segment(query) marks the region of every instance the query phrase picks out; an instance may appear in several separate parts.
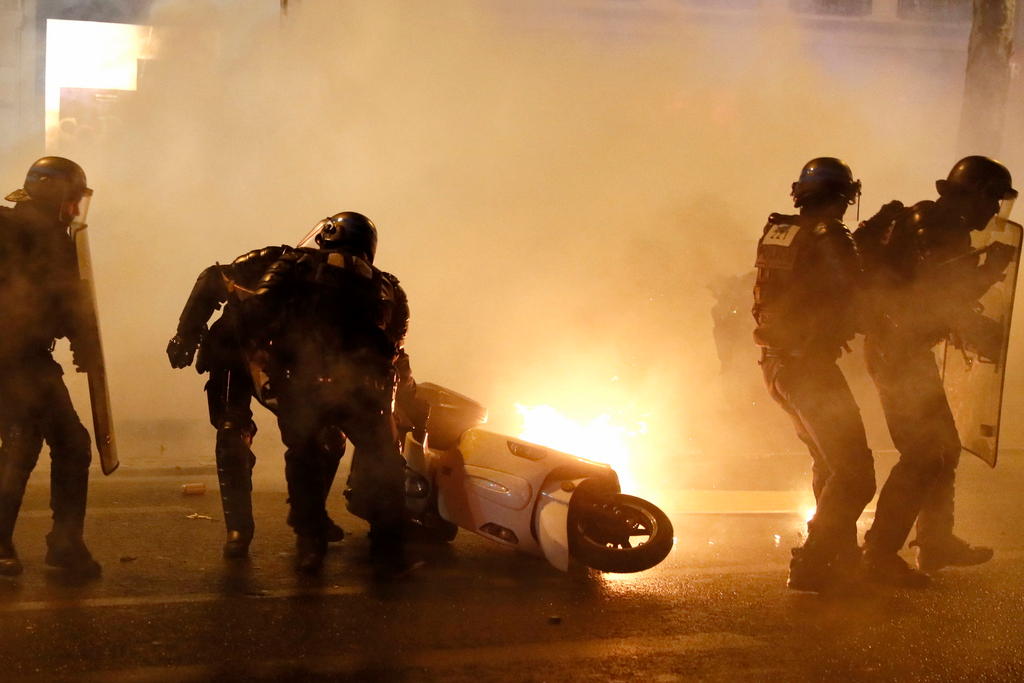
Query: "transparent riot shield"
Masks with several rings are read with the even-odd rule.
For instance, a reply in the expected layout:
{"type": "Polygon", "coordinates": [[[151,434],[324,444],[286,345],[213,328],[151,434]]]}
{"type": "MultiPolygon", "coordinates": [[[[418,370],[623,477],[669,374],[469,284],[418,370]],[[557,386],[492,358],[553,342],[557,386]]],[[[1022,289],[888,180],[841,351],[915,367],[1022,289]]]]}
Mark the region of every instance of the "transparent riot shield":
{"type": "Polygon", "coordinates": [[[1015,255],[1007,267],[1003,279],[993,285],[980,298],[981,314],[999,324],[1003,328],[997,358],[986,358],[970,348],[946,342],[943,354],[943,383],[955,419],[963,449],[975,455],[992,467],[996,466],[999,444],[999,432],[1007,354],[1022,240],[1022,225],[997,215],[984,230],[972,233],[973,254],[984,254],[990,251],[995,243],[1000,242],[1015,249],[1015,255]]]}
{"type": "Polygon", "coordinates": [[[93,359],[87,372],[95,442],[100,458],[101,468],[105,476],[113,473],[119,466],[105,362],[100,335],[96,298],[86,219],[93,190],[87,189],[80,205],[80,213],[70,225],[70,234],[73,239],[78,262],[79,277],[82,283],[82,293],[86,300],[83,307],[85,329],[79,332],[93,337],[91,345],[95,348],[98,357],[93,359]]]}

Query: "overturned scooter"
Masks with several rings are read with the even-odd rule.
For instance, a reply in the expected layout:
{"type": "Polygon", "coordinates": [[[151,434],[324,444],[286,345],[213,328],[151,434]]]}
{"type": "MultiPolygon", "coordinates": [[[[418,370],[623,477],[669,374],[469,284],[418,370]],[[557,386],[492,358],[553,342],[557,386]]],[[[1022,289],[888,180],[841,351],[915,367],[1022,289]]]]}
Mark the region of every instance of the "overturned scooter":
{"type": "Polygon", "coordinates": [[[667,556],[673,545],[673,526],[663,511],[648,501],[621,493],[618,478],[612,467],[480,428],[486,419],[486,408],[473,400],[436,384],[422,383],[417,386],[417,398],[430,405],[423,442],[411,434],[406,437],[407,481],[407,503],[414,522],[433,538],[450,542],[460,527],[528,553],[545,557],[555,567],[566,572],[574,561],[604,572],[638,572],[654,566],[667,556]]]}

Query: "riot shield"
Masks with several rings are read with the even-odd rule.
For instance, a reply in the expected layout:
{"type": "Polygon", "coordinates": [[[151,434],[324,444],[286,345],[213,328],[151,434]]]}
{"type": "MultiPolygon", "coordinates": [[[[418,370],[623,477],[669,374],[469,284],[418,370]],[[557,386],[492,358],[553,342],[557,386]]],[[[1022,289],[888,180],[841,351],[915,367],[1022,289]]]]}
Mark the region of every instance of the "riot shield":
{"type": "Polygon", "coordinates": [[[70,232],[74,242],[78,263],[78,268],[82,294],[86,298],[82,313],[85,317],[83,334],[93,335],[92,343],[97,355],[87,373],[95,440],[103,473],[108,476],[118,468],[119,462],[116,446],[105,363],[102,348],[86,219],[92,191],[87,189],[81,203],[79,216],[71,223],[70,232]]]}
{"type": "Polygon", "coordinates": [[[992,467],[996,465],[998,455],[1000,422],[1008,345],[1022,241],[1022,226],[997,215],[984,230],[972,233],[972,254],[984,254],[997,242],[1014,247],[1017,253],[1007,267],[1003,279],[990,287],[980,298],[981,314],[999,324],[1002,330],[997,358],[987,358],[968,348],[946,341],[943,353],[943,381],[959,434],[962,448],[978,457],[992,467]]]}

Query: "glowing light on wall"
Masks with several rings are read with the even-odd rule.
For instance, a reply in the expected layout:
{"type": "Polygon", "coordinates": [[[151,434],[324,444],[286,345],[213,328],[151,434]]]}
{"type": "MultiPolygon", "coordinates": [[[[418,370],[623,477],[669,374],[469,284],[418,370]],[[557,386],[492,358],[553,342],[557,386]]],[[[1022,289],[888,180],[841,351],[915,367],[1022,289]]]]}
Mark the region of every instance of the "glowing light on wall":
{"type": "Polygon", "coordinates": [[[47,23],[45,74],[45,122],[47,147],[53,147],[60,120],[61,88],[80,88],[133,91],[137,88],[138,60],[145,57],[150,40],[151,27],[137,25],[49,19],[47,23]]]}

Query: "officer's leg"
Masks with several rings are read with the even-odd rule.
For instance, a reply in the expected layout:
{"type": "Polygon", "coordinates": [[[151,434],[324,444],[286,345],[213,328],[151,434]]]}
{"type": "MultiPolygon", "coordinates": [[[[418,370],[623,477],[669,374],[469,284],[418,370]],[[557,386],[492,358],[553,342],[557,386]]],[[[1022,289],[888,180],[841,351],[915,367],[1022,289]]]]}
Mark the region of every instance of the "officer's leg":
{"type": "Polygon", "coordinates": [[[980,564],[992,559],[993,549],[982,546],[972,546],[953,534],[954,518],[955,476],[960,457],[961,447],[951,412],[946,404],[945,410],[936,410],[932,415],[934,433],[941,436],[942,465],[932,485],[926,492],[917,521],[917,539],[912,545],[919,546],[917,562],[920,569],[927,572],[934,572],[946,566],[967,566],[980,564]]]}
{"type": "Polygon", "coordinates": [[[932,428],[937,435],[943,435],[939,439],[942,463],[931,487],[925,492],[917,522],[917,543],[922,544],[931,544],[942,543],[953,536],[954,516],[955,476],[960,457],[961,447],[953,418],[947,404],[944,410],[936,410],[932,415],[932,428]]]}
{"type": "Polygon", "coordinates": [[[8,422],[0,426],[0,437],[3,445],[0,451],[0,575],[16,575],[22,573],[22,565],[18,559],[13,543],[13,533],[28,480],[38,458],[42,445],[42,435],[28,416],[22,416],[21,421],[12,423],[8,422]]]}
{"type": "Polygon", "coordinates": [[[805,444],[812,459],[812,489],[816,503],[820,500],[821,495],[832,474],[830,467],[800,415],[792,408],[786,400],[776,395],[776,400],[791,418],[798,438],[805,444]]]}
{"type": "MultiPolygon", "coordinates": [[[[319,442],[322,453],[325,483],[325,503],[332,487],[346,447],[346,437],[339,427],[335,425],[330,425],[320,430],[319,442]]],[[[344,530],[332,520],[325,509],[325,536],[328,542],[339,542],[343,540],[345,535],[344,530]]],[[[293,524],[290,512],[288,520],[289,525],[293,524]]]]}
{"type": "MultiPolygon", "coordinates": [[[[788,402],[773,387],[775,378],[770,378],[769,390],[773,397],[787,413],[791,419],[798,437],[806,446],[812,458],[812,489],[816,504],[820,503],[822,494],[832,475],[832,470],[801,417],[788,402]]],[[[856,528],[852,534],[846,533],[840,552],[844,557],[848,558],[850,564],[855,564],[859,557],[859,548],[857,544],[856,528]]]]}
{"type": "Polygon", "coordinates": [[[874,523],[866,536],[866,546],[871,552],[895,554],[902,548],[927,495],[942,470],[948,436],[935,431],[935,414],[949,411],[934,361],[929,351],[927,358],[918,354],[903,360],[899,367],[880,358],[867,346],[869,369],[876,384],[892,440],[900,454],[899,462],[892,468],[880,494],[874,523]]]}
{"type": "Polygon", "coordinates": [[[844,376],[833,362],[815,372],[813,376],[818,385],[812,392],[821,398],[801,405],[800,414],[806,430],[818,447],[822,468],[828,473],[824,479],[816,477],[821,486],[815,490],[817,505],[814,517],[808,523],[808,539],[818,535],[836,548],[833,566],[849,573],[859,564],[860,552],[857,540],[857,520],[875,492],[874,464],[872,454],[868,447],[861,416],[844,376]]]}
{"type": "Polygon", "coordinates": [[[827,576],[826,567],[833,564],[840,555],[856,551],[856,522],[864,507],[874,494],[873,456],[868,448],[859,410],[841,372],[833,361],[826,359],[792,359],[783,361],[774,376],[775,391],[798,417],[806,434],[830,473],[817,495],[817,509],[814,517],[808,524],[807,542],[794,557],[795,574],[803,574],[809,580],[801,583],[800,576],[791,575],[791,582],[820,585],[822,577],[827,576]]]}
{"type": "Polygon", "coordinates": [[[53,514],[53,529],[47,536],[48,551],[46,557],[47,564],[70,570],[83,575],[95,576],[100,573],[101,567],[92,557],[84,542],[83,536],[88,490],[89,467],[91,460],[91,446],[89,434],[77,415],[61,376],[57,373],[47,376],[45,382],[48,405],[43,422],[43,435],[50,447],[51,455],[51,494],[50,503],[53,514]]]}
{"type": "Polygon", "coordinates": [[[327,544],[325,522],[326,482],[323,453],[318,440],[322,422],[319,417],[322,411],[315,400],[305,400],[301,392],[294,389],[281,396],[278,414],[278,418],[282,439],[286,447],[285,468],[290,509],[288,520],[296,534],[297,566],[300,571],[315,572],[321,568],[326,551],[327,544]]]}
{"type": "Polygon", "coordinates": [[[910,569],[898,554],[904,544],[928,492],[936,480],[943,464],[944,453],[948,448],[945,436],[934,429],[934,415],[948,410],[935,363],[930,351],[902,357],[898,363],[881,355],[871,344],[865,346],[869,371],[877,387],[891,437],[900,455],[880,492],[874,522],[865,536],[865,562],[869,578],[880,582],[915,587],[927,585],[927,577],[910,569]]]}
{"type": "Polygon", "coordinates": [[[354,514],[370,522],[373,549],[387,553],[399,548],[403,540],[403,529],[405,518],[404,486],[405,462],[395,444],[393,426],[390,415],[382,411],[366,410],[352,416],[344,425],[345,430],[355,447],[349,479],[349,498],[348,509],[354,514]]]}
{"type": "Polygon", "coordinates": [[[211,368],[211,375],[206,387],[211,422],[217,429],[215,453],[220,491],[227,535],[223,551],[226,558],[246,557],[254,532],[251,497],[252,485],[252,470],[256,459],[250,448],[256,430],[251,411],[251,380],[241,367],[211,368]]]}
{"type": "MultiPolygon", "coordinates": [[[[325,501],[329,494],[334,482],[346,448],[346,438],[340,427],[332,426],[323,430],[321,434],[321,446],[323,450],[325,485],[325,501]]],[[[344,539],[344,531],[328,515],[325,520],[326,528],[325,532],[328,542],[337,542],[344,539]]]]}

